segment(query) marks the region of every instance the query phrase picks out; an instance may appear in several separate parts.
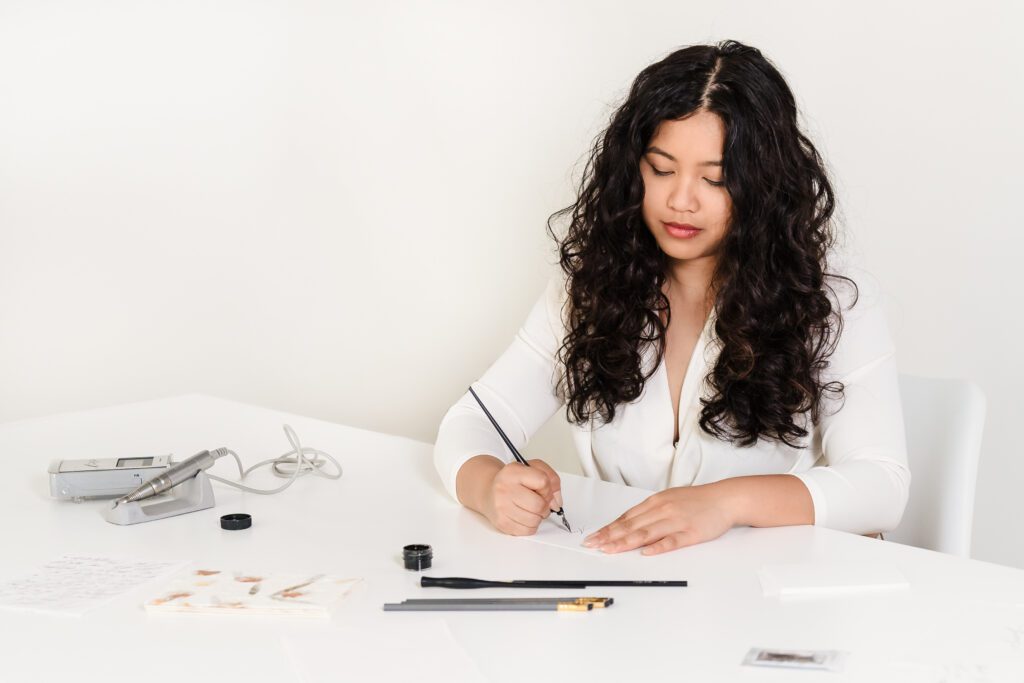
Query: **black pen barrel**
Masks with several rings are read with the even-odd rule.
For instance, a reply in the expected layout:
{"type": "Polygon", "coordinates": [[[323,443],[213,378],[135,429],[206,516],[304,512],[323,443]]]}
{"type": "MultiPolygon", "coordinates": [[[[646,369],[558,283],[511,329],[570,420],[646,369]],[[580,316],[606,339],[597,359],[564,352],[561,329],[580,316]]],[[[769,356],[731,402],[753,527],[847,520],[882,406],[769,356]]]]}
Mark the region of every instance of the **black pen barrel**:
{"type": "Polygon", "coordinates": [[[421,581],[421,587],[439,587],[455,589],[469,589],[495,587],[512,588],[580,588],[585,587],[585,582],[573,581],[491,581],[461,577],[432,577],[422,576],[421,581]]]}
{"type": "Polygon", "coordinates": [[[423,576],[421,579],[421,587],[438,587],[460,589],[467,589],[500,586],[506,585],[502,582],[498,582],[459,577],[431,577],[423,576]]]}
{"type": "Polygon", "coordinates": [[[493,587],[528,588],[585,588],[591,586],[636,587],[686,587],[689,583],[685,580],[652,581],[636,580],[566,580],[558,581],[534,580],[492,581],[461,577],[431,577],[423,576],[421,580],[421,587],[440,587],[458,589],[469,589],[493,587]]]}
{"type": "Polygon", "coordinates": [[[611,581],[593,580],[583,582],[590,586],[608,586],[631,587],[687,587],[689,583],[685,580],[672,580],[660,581],[656,580],[648,581],[641,580],[611,581]]]}

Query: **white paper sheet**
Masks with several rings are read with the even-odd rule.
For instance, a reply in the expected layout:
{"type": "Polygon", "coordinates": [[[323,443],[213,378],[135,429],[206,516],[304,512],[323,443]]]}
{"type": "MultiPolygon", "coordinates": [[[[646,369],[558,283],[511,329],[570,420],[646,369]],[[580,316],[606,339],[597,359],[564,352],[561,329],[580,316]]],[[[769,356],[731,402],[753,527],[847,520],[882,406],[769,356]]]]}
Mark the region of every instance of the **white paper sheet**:
{"type": "Polygon", "coordinates": [[[85,555],[64,555],[39,567],[29,575],[0,584],[0,608],[16,609],[77,616],[150,582],[180,570],[186,562],[158,562],[85,555]]]}
{"type": "Polygon", "coordinates": [[[573,530],[572,534],[564,528],[558,515],[552,514],[543,521],[534,535],[518,537],[537,542],[591,554],[604,555],[600,550],[585,547],[581,545],[585,537],[613,521],[624,512],[649,497],[653,492],[642,489],[625,486],[592,478],[563,474],[561,478],[563,510],[573,530]]]}

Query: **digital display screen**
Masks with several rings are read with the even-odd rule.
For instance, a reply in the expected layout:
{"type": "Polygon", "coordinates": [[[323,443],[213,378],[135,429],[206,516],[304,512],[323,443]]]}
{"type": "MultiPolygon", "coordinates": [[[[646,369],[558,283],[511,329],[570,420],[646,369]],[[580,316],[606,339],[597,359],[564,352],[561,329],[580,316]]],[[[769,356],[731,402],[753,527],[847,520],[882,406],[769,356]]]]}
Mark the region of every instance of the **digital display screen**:
{"type": "Polygon", "coordinates": [[[123,458],[118,460],[116,464],[116,468],[122,468],[141,467],[152,466],[154,458],[152,457],[145,458],[123,458]]]}

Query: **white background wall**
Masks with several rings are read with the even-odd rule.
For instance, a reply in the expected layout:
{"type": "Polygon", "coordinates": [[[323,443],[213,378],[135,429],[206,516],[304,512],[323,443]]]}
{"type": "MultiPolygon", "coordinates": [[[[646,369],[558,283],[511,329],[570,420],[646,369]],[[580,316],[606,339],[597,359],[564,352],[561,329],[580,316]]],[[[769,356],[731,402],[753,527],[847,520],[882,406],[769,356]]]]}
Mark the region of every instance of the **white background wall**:
{"type": "MultiPolygon", "coordinates": [[[[681,45],[734,38],[757,46],[780,67],[796,94],[808,130],[831,166],[841,203],[849,251],[885,288],[902,372],[975,378],[989,397],[989,416],[979,477],[974,556],[1023,567],[1024,459],[1018,436],[1022,291],[1019,266],[1024,61],[1018,46],[1022,12],[1010,3],[630,2],[198,2],[63,2],[0,0],[0,421],[189,392],[204,392],[433,442],[441,414],[507,346],[554,267],[554,250],[543,229],[546,216],[569,202],[588,147],[639,70],[681,45]]],[[[557,416],[532,440],[527,453],[573,470],[566,428],[557,416]]]]}

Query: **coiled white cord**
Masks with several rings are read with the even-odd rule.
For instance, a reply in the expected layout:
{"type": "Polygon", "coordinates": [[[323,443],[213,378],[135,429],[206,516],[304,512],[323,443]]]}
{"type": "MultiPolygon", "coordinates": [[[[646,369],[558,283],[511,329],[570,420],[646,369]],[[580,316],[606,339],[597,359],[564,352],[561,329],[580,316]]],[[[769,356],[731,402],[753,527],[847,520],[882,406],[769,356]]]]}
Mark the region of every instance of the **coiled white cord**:
{"type": "Polygon", "coordinates": [[[339,479],[343,473],[342,467],[336,459],[326,452],[313,448],[302,446],[297,435],[289,425],[285,424],[283,428],[293,449],[280,456],[262,461],[244,470],[239,456],[233,451],[224,447],[209,451],[217,458],[227,455],[233,456],[238,466],[240,480],[244,480],[247,474],[257,468],[270,463],[275,476],[288,478],[287,482],[275,489],[267,490],[257,489],[207,473],[208,478],[249,492],[267,495],[277,493],[289,487],[299,477],[311,474],[331,479],[339,479]],[[337,473],[324,472],[322,468],[328,460],[336,467],[337,473]]]}

